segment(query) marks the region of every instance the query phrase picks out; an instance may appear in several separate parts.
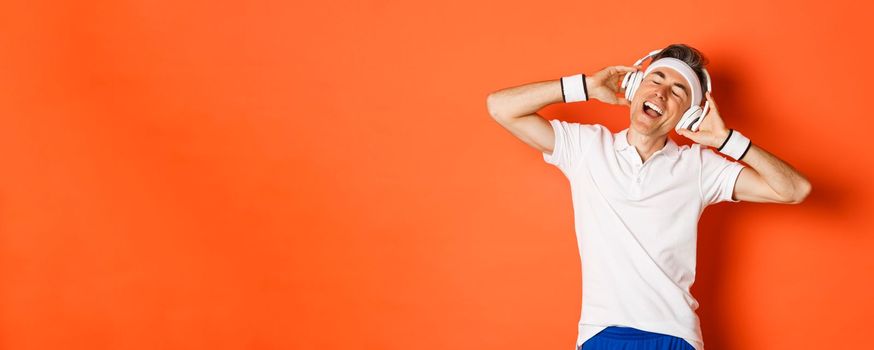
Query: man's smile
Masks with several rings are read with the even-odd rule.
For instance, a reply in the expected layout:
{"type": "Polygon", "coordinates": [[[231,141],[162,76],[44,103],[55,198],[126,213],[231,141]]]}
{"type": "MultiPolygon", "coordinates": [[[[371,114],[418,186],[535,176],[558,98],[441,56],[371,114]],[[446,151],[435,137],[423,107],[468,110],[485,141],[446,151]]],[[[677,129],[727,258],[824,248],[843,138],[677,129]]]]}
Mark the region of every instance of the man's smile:
{"type": "Polygon", "coordinates": [[[659,117],[664,115],[664,108],[651,101],[647,100],[648,101],[644,101],[643,108],[643,112],[649,116],[655,118],[659,117]]]}

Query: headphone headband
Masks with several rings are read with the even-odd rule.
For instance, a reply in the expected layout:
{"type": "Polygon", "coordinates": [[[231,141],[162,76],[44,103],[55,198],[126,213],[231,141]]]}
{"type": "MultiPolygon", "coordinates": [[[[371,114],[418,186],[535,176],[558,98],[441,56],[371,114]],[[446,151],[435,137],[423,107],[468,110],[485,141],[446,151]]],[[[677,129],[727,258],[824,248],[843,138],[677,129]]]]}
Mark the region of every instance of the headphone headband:
{"type": "Polygon", "coordinates": [[[648,58],[657,54],[662,51],[662,49],[658,49],[652,51],[648,54],[642,58],[635,62],[634,66],[638,66],[638,65],[642,64],[642,62],[648,58]]]}

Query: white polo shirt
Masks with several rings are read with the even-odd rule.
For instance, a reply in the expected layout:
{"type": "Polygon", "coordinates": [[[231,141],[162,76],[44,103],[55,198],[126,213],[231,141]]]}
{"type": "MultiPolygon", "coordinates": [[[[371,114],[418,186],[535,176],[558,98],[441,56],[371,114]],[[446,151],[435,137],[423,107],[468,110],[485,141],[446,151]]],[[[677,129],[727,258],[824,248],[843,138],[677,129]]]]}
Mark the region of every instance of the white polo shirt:
{"type": "Polygon", "coordinates": [[[698,219],[706,206],[724,201],[739,202],[732,198],[735,181],[744,165],[728,160],[711,149],[698,144],[680,147],[669,137],[665,146],[644,163],[635,148],[627,142],[627,128],[615,134],[602,125],[572,123],[550,120],[556,137],[553,154],[543,153],[543,160],[558,167],[570,181],[576,234],[582,265],[582,305],[576,347],[608,326],[619,325],[683,338],[697,350],[703,350],[703,339],[697,314],[698,302],[689,292],[695,278],[698,219]]]}

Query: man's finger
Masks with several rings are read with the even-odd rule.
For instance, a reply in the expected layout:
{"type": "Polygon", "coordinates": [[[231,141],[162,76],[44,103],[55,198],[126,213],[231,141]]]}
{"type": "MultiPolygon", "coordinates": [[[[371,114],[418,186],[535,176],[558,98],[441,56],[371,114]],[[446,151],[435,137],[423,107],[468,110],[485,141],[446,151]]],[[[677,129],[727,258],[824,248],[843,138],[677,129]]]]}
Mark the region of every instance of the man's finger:
{"type": "Polygon", "coordinates": [[[636,70],[636,68],[627,66],[613,66],[614,69],[624,72],[631,72],[636,70]]]}
{"type": "Polygon", "coordinates": [[[687,129],[683,128],[682,128],[678,130],[679,134],[690,139],[693,139],[694,141],[693,135],[694,137],[696,133],[692,132],[687,129]]]}
{"type": "Polygon", "coordinates": [[[705,95],[706,95],[706,99],[708,100],[710,105],[710,109],[717,110],[717,107],[715,102],[711,95],[712,94],[708,91],[705,95]]]}

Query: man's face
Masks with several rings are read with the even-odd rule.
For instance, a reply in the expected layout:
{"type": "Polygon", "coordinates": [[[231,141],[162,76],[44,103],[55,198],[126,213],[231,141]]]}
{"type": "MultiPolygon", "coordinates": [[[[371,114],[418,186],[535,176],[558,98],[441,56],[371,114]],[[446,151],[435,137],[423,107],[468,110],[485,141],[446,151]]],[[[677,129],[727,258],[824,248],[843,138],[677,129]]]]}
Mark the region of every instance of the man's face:
{"type": "Polygon", "coordinates": [[[651,136],[660,136],[669,133],[677,124],[681,116],[691,106],[691,90],[688,83],[678,71],[665,67],[658,67],[644,77],[634,96],[631,106],[631,127],[641,134],[651,136]],[[650,111],[655,117],[651,116],[646,113],[649,108],[648,104],[653,104],[663,113],[659,115],[650,111]]]}

